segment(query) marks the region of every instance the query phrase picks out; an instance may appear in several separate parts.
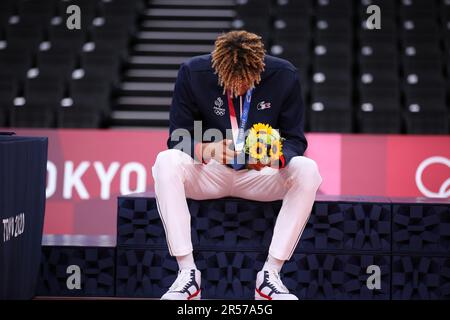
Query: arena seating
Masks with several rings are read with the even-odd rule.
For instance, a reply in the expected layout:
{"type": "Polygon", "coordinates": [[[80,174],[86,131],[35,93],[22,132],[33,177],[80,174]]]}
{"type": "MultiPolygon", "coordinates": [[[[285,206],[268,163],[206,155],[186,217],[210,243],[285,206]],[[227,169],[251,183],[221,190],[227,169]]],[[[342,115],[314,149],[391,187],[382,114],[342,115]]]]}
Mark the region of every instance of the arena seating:
{"type": "Polygon", "coordinates": [[[128,46],[135,28],[136,20],[143,5],[142,0],[116,0],[112,1],[88,0],[4,0],[0,5],[0,125],[15,127],[63,127],[94,128],[107,126],[111,111],[111,103],[115,89],[119,86],[122,67],[127,58],[128,46]],[[70,16],[65,10],[71,5],[78,5],[81,10],[81,30],[69,30],[66,25],[66,19],[70,16]]]}
{"type": "Polygon", "coordinates": [[[0,125],[6,126],[82,127],[167,126],[173,86],[180,63],[193,55],[204,54],[212,50],[215,37],[221,32],[236,29],[247,29],[263,36],[268,53],[290,60],[300,71],[306,110],[306,131],[323,132],[448,134],[450,129],[449,95],[450,2],[443,0],[166,0],[72,0],[3,0],[0,5],[0,125]],[[40,86],[49,88],[56,78],[60,83],[63,98],[54,110],[58,91],[47,99],[53,102],[43,107],[43,99],[26,89],[40,86]],[[65,28],[65,8],[72,3],[80,5],[82,12],[82,29],[77,31],[65,28]],[[87,92],[71,91],[79,80],[84,83],[105,82],[109,89],[91,100],[82,97],[87,92]],[[371,3],[381,7],[381,30],[368,30],[366,9],[371,3]],[[34,107],[45,111],[35,118],[38,113],[34,107]]]}

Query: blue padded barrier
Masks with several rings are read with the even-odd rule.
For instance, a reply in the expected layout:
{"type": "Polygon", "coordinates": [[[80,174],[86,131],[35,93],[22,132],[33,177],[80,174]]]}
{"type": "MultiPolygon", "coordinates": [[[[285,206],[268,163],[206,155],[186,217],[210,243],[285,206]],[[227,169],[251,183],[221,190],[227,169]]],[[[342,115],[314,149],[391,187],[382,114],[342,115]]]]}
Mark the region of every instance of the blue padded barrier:
{"type": "Polygon", "coordinates": [[[393,204],[393,211],[394,215],[392,228],[393,244],[393,251],[400,252],[430,253],[450,255],[450,204],[418,204],[400,203],[398,204],[393,204]]]}
{"type": "Polygon", "coordinates": [[[354,255],[310,254],[294,254],[291,260],[284,265],[283,269],[284,281],[287,287],[298,295],[302,299],[337,299],[346,300],[350,299],[381,300],[386,300],[390,299],[390,256],[354,255]],[[376,264],[380,269],[380,289],[369,289],[367,282],[372,273],[368,267],[376,264]]]}
{"type": "Polygon", "coordinates": [[[390,252],[390,229],[391,211],[389,203],[377,202],[334,202],[317,201],[314,206],[311,216],[303,234],[297,251],[336,250],[348,250],[381,251],[390,252]]]}
{"type": "Polygon", "coordinates": [[[37,294],[41,296],[115,296],[115,248],[85,247],[53,247],[43,247],[40,275],[38,285],[37,294]],[[75,265],[79,267],[81,271],[81,285],[80,289],[67,286],[67,282],[72,273],[68,266],[75,265]]]}
{"type": "MultiPolygon", "coordinates": [[[[390,252],[391,246],[390,232],[391,228],[391,207],[389,201],[385,198],[371,198],[341,197],[331,201],[326,198],[316,201],[312,211],[311,216],[297,248],[299,252],[310,252],[334,250],[343,251],[377,251],[390,252]]],[[[233,198],[198,201],[188,199],[188,205],[191,216],[191,236],[194,247],[198,249],[219,250],[217,249],[265,250],[269,247],[276,218],[282,205],[282,201],[266,202],[259,202],[233,198]]],[[[160,248],[166,248],[164,229],[158,214],[156,201],[153,194],[135,194],[118,198],[118,229],[117,241],[119,246],[145,247],[150,245],[160,248]]]]}
{"type": "MultiPolygon", "coordinates": [[[[318,196],[315,203],[309,220],[292,258],[286,262],[282,270],[282,278],[287,287],[302,299],[384,300],[389,299],[450,299],[449,200],[318,196]],[[371,266],[380,267],[380,288],[371,290],[366,283],[373,274],[371,266]]],[[[178,268],[175,258],[168,253],[164,230],[158,213],[156,201],[153,194],[145,193],[119,197],[117,241],[117,248],[98,248],[93,244],[80,243],[81,248],[67,247],[59,240],[54,243],[57,247],[44,246],[44,251],[39,290],[39,295],[84,295],[159,298],[174,281],[178,268]],[[83,280],[83,290],[75,292],[65,289],[66,269],[68,262],[80,264],[87,280],[83,280]],[[103,258],[97,258],[105,249],[108,254],[103,258]],[[99,250],[96,254],[88,250],[99,250]]],[[[206,299],[253,299],[256,275],[264,263],[272,235],[273,227],[282,202],[258,202],[232,198],[198,201],[188,199],[196,264],[202,272],[202,297],[206,299]]]]}
{"type": "Polygon", "coordinates": [[[392,267],[392,298],[397,300],[407,300],[450,299],[450,258],[423,256],[394,256],[392,267]]]}
{"type": "MultiPolygon", "coordinates": [[[[282,274],[283,281],[289,289],[303,299],[390,299],[390,256],[307,254],[294,254],[293,258],[283,267],[282,274]],[[366,283],[369,276],[366,269],[371,265],[379,265],[381,270],[381,290],[369,290],[366,283]]],[[[257,272],[262,268],[266,255],[261,252],[227,252],[203,251],[195,253],[197,267],[202,271],[202,298],[211,299],[252,299],[254,295],[255,281],[257,272]]],[[[117,296],[158,298],[165,292],[175,279],[178,268],[175,259],[164,250],[125,249],[118,249],[117,262],[117,296]]]]}
{"type": "Polygon", "coordinates": [[[43,242],[41,263],[40,270],[40,274],[38,282],[37,295],[44,296],[115,296],[115,277],[116,253],[114,240],[110,237],[106,236],[80,236],[68,235],[58,236],[53,235],[44,237],[43,242]],[[80,276],[80,287],[74,286],[75,281],[73,276],[80,276]],[[77,275],[73,268],[75,266],[80,271],[77,275]]]}

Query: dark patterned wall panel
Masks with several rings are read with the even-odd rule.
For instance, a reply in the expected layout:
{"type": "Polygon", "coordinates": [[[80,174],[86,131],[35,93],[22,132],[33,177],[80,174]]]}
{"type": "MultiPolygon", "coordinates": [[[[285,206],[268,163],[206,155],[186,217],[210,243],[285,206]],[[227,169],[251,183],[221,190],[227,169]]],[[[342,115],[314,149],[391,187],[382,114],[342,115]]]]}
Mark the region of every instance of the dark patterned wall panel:
{"type": "MultiPolygon", "coordinates": [[[[292,260],[283,267],[282,278],[288,288],[304,299],[390,299],[390,257],[382,256],[361,256],[314,254],[295,254],[292,260]],[[381,289],[369,290],[366,282],[371,274],[367,273],[367,268],[370,264],[380,266],[381,274],[381,289]]],[[[202,271],[202,299],[253,299],[256,275],[263,265],[266,257],[266,253],[250,252],[223,252],[204,251],[195,254],[197,267],[202,271]]],[[[178,269],[175,259],[169,256],[168,251],[154,250],[118,249],[117,276],[117,295],[131,297],[148,297],[159,298],[170,286],[174,280],[178,269]]]]}
{"type": "Polygon", "coordinates": [[[160,219],[155,198],[137,198],[119,197],[118,204],[118,216],[117,239],[117,245],[166,245],[164,229],[160,219]]]}
{"type": "MultiPolygon", "coordinates": [[[[259,202],[228,198],[202,201],[188,200],[191,217],[191,236],[194,247],[209,250],[241,248],[247,250],[261,250],[269,247],[276,218],[281,207],[281,201],[269,202],[259,202]]],[[[389,205],[381,203],[358,203],[316,202],[310,219],[301,238],[297,251],[338,250],[390,251],[390,222],[391,214],[389,205]]],[[[119,201],[118,234],[118,245],[143,246],[158,246],[162,248],[166,246],[164,229],[161,223],[154,198],[137,198],[121,197],[119,201]]]]}
{"type": "Polygon", "coordinates": [[[434,299],[450,299],[450,258],[419,256],[393,256],[392,279],[392,299],[408,300],[415,299],[419,300],[434,299]]]}
{"type": "Polygon", "coordinates": [[[218,199],[220,200],[202,201],[189,200],[188,202],[192,218],[192,239],[194,246],[199,246],[203,247],[212,246],[226,248],[247,248],[259,249],[268,248],[272,235],[273,228],[275,220],[281,206],[281,201],[271,202],[260,202],[248,201],[240,199],[218,199]]]}
{"type": "Polygon", "coordinates": [[[198,268],[205,271],[202,273],[204,294],[202,296],[203,298],[214,299],[254,299],[255,282],[257,273],[262,267],[267,254],[254,252],[204,252],[198,255],[197,262],[198,268]]]}
{"type": "MultiPolygon", "coordinates": [[[[226,252],[206,252],[195,253],[196,266],[202,271],[202,297],[211,299],[218,298],[236,299],[253,298],[256,275],[256,271],[262,267],[265,259],[265,255],[258,253],[226,252]]],[[[169,255],[167,251],[163,250],[118,249],[117,264],[117,296],[138,297],[147,297],[158,298],[168,289],[175,279],[178,267],[175,259],[169,255]]]]}
{"type": "Polygon", "coordinates": [[[150,250],[128,249],[123,249],[117,248],[116,296],[129,297],[159,297],[168,289],[175,279],[178,270],[178,266],[175,259],[168,254],[168,251],[162,250],[150,250]]]}
{"type": "Polygon", "coordinates": [[[283,281],[290,290],[298,295],[302,299],[381,299],[385,300],[390,299],[390,256],[354,255],[310,254],[294,254],[293,258],[283,266],[283,281]],[[373,274],[367,270],[370,265],[375,265],[379,267],[381,273],[380,284],[380,289],[376,289],[370,290],[367,285],[367,280],[373,274]]]}
{"type": "Polygon", "coordinates": [[[393,204],[393,252],[424,252],[428,253],[432,252],[450,255],[450,205],[419,204],[393,204]]]}
{"type": "MultiPolygon", "coordinates": [[[[191,217],[192,242],[195,247],[206,248],[210,246],[217,248],[229,248],[242,247],[259,249],[263,246],[268,247],[271,238],[274,222],[282,202],[263,203],[233,199],[222,200],[200,201],[188,200],[191,217]]],[[[157,208],[155,198],[137,198],[123,197],[119,199],[118,218],[118,233],[117,240],[118,246],[158,246],[165,247],[166,243],[164,231],[157,208]]]]}
{"type": "Polygon", "coordinates": [[[345,218],[344,213],[351,208],[351,204],[341,204],[319,203],[315,203],[312,212],[311,216],[299,242],[298,251],[320,249],[330,249],[339,250],[343,249],[344,237],[343,227],[345,218]]]}
{"type": "Polygon", "coordinates": [[[390,251],[390,228],[391,212],[389,204],[377,203],[344,203],[332,202],[326,203],[320,202],[316,202],[313,208],[312,214],[300,241],[297,251],[308,250],[353,250],[390,251]]]}
{"type": "Polygon", "coordinates": [[[114,296],[115,282],[114,278],[115,260],[115,248],[98,247],[94,248],[86,247],[74,247],[44,246],[42,250],[42,254],[40,274],[38,285],[37,294],[43,296],[114,296]],[[79,266],[81,273],[81,289],[69,289],[67,285],[67,279],[72,273],[68,273],[67,268],[72,265],[79,266]]]}
{"type": "Polygon", "coordinates": [[[450,258],[447,258],[444,262],[443,266],[442,266],[440,274],[441,276],[440,297],[444,299],[450,300],[450,258]]]}
{"type": "MultiPolygon", "coordinates": [[[[309,221],[293,256],[283,267],[282,274],[285,285],[303,299],[450,299],[450,208],[447,204],[419,203],[398,203],[362,198],[358,199],[323,199],[316,201],[309,221]],[[367,286],[367,280],[371,275],[366,268],[371,265],[379,266],[381,271],[381,289],[370,290],[367,286]],[[420,256],[423,252],[431,257],[420,256]]],[[[282,203],[278,201],[267,203],[228,198],[203,201],[188,200],[192,221],[192,237],[197,265],[202,272],[202,298],[216,299],[253,299],[256,273],[263,265],[271,239],[273,227],[282,203]]],[[[124,198],[119,200],[117,275],[116,280],[118,296],[159,298],[172,283],[178,269],[175,259],[168,254],[162,225],[154,198],[124,198]]]]}

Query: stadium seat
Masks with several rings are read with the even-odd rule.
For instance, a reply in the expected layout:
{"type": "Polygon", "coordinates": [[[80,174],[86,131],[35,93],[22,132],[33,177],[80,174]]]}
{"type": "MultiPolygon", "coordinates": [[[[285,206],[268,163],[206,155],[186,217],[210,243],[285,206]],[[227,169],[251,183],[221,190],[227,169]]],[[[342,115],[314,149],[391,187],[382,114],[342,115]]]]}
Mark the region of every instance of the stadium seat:
{"type": "Polygon", "coordinates": [[[27,51],[31,53],[37,50],[37,49],[44,38],[43,31],[43,27],[35,25],[31,25],[23,23],[16,24],[11,24],[7,26],[6,33],[6,40],[9,47],[17,48],[23,51],[27,51]]]}
{"type": "Polygon", "coordinates": [[[19,48],[12,48],[10,47],[0,51],[0,76],[8,76],[13,78],[17,80],[23,80],[27,71],[31,68],[32,64],[32,58],[31,54],[27,51],[19,48]]]}
{"type": "Polygon", "coordinates": [[[113,53],[105,54],[107,53],[98,53],[95,51],[91,52],[84,52],[81,56],[81,65],[85,72],[85,77],[92,79],[109,79],[112,85],[118,85],[119,79],[119,73],[120,65],[119,56],[113,53]]]}
{"type": "Polygon", "coordinates": [[[352,102],[351,93],[352,89],[350,84],[346,85],[336,86],[320,84],[313,84],[311,91],[311,106],[309,110],[308,109],[310,130],[317,132],[352,132],[352,102]]]}
{"type": "Polygon", "coordinates": [[[406,126],[406,132],[409,134],[448,134],[449,130],[449,113],[445,110],[435,112],[431,112],[423,111],[417,112],[405,111],[404,115],[406,126]]]}
{"type": "Polygon", "coordinates": [[[315,43],[314,52],[314,61],[316,65],[327,65],[339,64],[341,68],[345,68],[350,69],[353,63],[353,51],[351,47],[346,44],[332,43],[328,43],[319,41],[315,43]]]}
{"type": "MultiPolygon", "coordinates": [[[[362,110],[358,110],[357,117],[358,125],[357,123],[358,132],[368,134],[376,134],[380,133],[389,134],[397,134],[401,133],[402,127],[402,115],[401,111],[397,110],[384,110],[378,111],[376,106],[372,104],[365,103],[361,105],[362,110]],[[372,111],[365,111],[367,110],[374,110],[372,111]]],[[[384,104],[381,101],[380,104],[384,104]]]]}
{"type": "Polygon", "coordinates": [[[367,23],[370,16],[364,11],[366,10],[360,10],[360,15],[358,18],[357,31],[364,30],[369,31],[367,32],[374,31],[371,33],[381,34],[385,34],[395,32],[398,30],[398,26],[396,16],[394,15],[384,15],[385,12],[383,11],[381,22],[381,28],[379,29],[373,29],[375,30],[370,29],[367,23]]]}
{"type": "Polygon", "coordinates": [[[49,79],[41,77],[39,77],[32,79],[26,79],[24,101],[21,105],[15,105],[11,110],[11,126],[18,127],[54,127],[55,123],[55,110],[59,105],[64,93],[64,87],[62,83],[55,79],[49,79]]]}
{"type": "Polygon", "coordinates": [[[358,86],[360,89],[369,88],[394,88],[399,90],[400,86],[399,85],[400,81],[397,69],[386,67],[392,63],[385,63],[382,61],[376,61],[372,62],[369,62],[359,65],[359,77],[357,80],[358,86]]]}
{"type": "Polygon", "coordinates": [[[316,4],[316,13],[317,17],[322,18],[340,18],[346,20],[350,20],[353,15],[353,1],[349,0],[315,0],[316,4]]]}
{"type": "Polygon", "coordinates": [[[14,98],[16,97],[17,91],[17,84],[12,77],[0,77],[0,127],[7,125],[9,115],[9,111],[13,105],[14,98]]]}
{"type": "Polygon", "coordinates": [[[414,57],[405,57],[403,60],[403,69],[405,80],[405,82],[412,84],[420,84],[432,83],[439,82],[443,81],[443,77],[444,77],[442,60],[440,59],[435,60],[423,59],[418,59],[414,57]]]}
{"type": "Polygon", "coordinates": [[[400,2],[399,7],[399,14],[402,19],[408,19],[412,18],[421,17],[421,18],[426,17],[434,20],[437,11],[436,6],[434,1],[420,0],[405,0],[400,2]]]}
{"type": "Polygon", "coordinates": [[[4,32],[5,29],[11,16],[15,14],[17,1],[13,0],[2,0],[4,1],[0,1],[0,38],[4,32]]]}
{"type": "Polygon", "coordinates": [[[262,19],[270,14],[271,6],[271,0],[236,0],[237,7],[236,5],[236,11],[238,16],[243,19],[259,17],[262,19]]]}
{"type": "MultiPolygon", "coordinates": [[[[397,45],[393,44],[385,43],[382,45],[375,44],[370,42],[366,43],[367,42],[361,42],[359,49],[358,56],[358,61],[359,65],[367,65],[373,64],[380,61],[389,61],[397,67],[399,59],[398,54],[398,50],[397,45]]],[[[395,68],[394,72],[399,72],[395,68]]]]}
{"type": "Polygon", "coordinates": [[[277,17],[300,17],[304,18],[311,15],[313,12],[313,4],[311,0],[277,0],[272,8],[272,14],[277,17]]]}
{"type": "Polygon", "coordinates": [[[447,110],[446,103],[446,89],[444,83],[440,84],[442,85],[436,84],[432,87],[407,87],[404,92],[405,98],[405,102],[408,110],[412,112],[420,112],[421,110],[430,111],[438,111],[447,110]]]}
{"type": "Polygon", "coordinates": [[[130,37],[128,30],[122,26],[118,25],[114,28],[110,28],[106,26],[96,27],[92,29],[92,40],[99,48],[103,48],[103,50],[113,51],[114,52],[123,54],[127,49],[130,37]]]}
{"type": "Polygon", "coordinates": [[[363,17],[367,17],[367,15],[366,11],[367,7],[371,5],[376,5],[383,9],[382,10],[383,18],[387,17],[390,18],[396,15],[397,7],[397,1],[387,0],[357,0],[358,7],[359,6],[358,11],[362,18],[363,17]]]}
{"type": "Polygon", "coordinates": [[[270,15],[271,5],[271,0],[236,0],[236,17],[233,23],[233,29],[244,29],[257,34],[263,37],[266,41],[269,35],[270,27],[269,19],[270,15]]]}
{"type": "Polygon", "coordinates": [[[400,98],[400,94],[397,87],[385,87],[364,87],[359,90],[359,102],[358,109],[365,112],[380,111],[401,111],[400,98]]]}
{"type": "Polygon", "coordinates": [[[64,84],[57,79],[53,78],[47,78],[40,76],[26,80],[25,85],[25,96],[26,102],[24,108],[28,108],[30,107],[42,109],[50,109],[54,110],[59,106],[64,94],[65,88],[64,84]]]}
{"type": "Polygon", "coordinates": [[[273,23],[273,31],[275,37],[275,33],[278,38],[285,36],[290,37],[296,36],[300,37],[311,36],[311,26],[310,22],[308,18],[300,18],[297,16],[292,16],[294,17],[288,16],[290,17],[276,18],[273,23]]]}
{"type": "Polygon", "coordinates": [[[417,19],[408,19],[402,21],[402,33],[401,33],[403,37],[412,36],[420,36],[424,35],[431,36],[439,36],[439,27],[437,23],[436,19],[415,18],[417,19]]]}
{"type": "Polygon", "coordinates": [[[16,97],[17,91],[17,84],[12,77],[4,76],[0,78],[0,107],[2,108],[11,107],[13,103],[14,98],[16,97]]]}
{"type": "Polygon", "coordinates": [[[101,126],[102,116],[100,111],[94,108],[79,107],[75,106],[71,106],[69,107],[62,107],[58,108],[57,113],[57,126],[60,128],[97,128],[101,126]]]}
{"type": "Polygon", "coordinates": [[[67,8],[72,5],[76,5],[80,7],[80,11],[82,12],[81,19],[81,29],[84,30],[91,26],[94,18],[98,13],[98,5],[97,7],[98,2],[94,0],[70,0],[66,1],[60,1],[58,4],[58,12],[60,17],[67,17],[67,8]]]}
{"type": "Polygon", "coordinates": [[[309,53],[309,45],[301,42],[297,43],[291,43],[283,41],[279,41],[274,43],[270,49],[270,54],[278,57],[286,59],[297,67],[304,69],[308,69],[310,60],[309,53]]]}
{"type": "Polygon", "coordinates": [[[142,9],[142,2],[139,0],[132,0],[128,1],[118,0],[113,1],[103,2],[100,8],[100,12],[107,22],[111,22],[120,24],[124,27],[133,25],[136,18],[137,13],[139,9],[142,9]]]}
{"type": "Polygon", "coordinates": [[[340,18],[336,18],[332,19],[328,18],[317,17],[315,26],[317,35],[329,35],[340,36],[341,33],[350,34],[352,33],[352,25],[350,20],[340,18]]]}
{"type": "Polygon", "coordinates": [[[357,113],[357,122],[358,132],[365,133],[400,133],[402,129],[402,111],[400,107],[400,98],[397,81],[397,86],[384,82],[376,86],[372,83],[367,85],[361,85],[359,92],[359,103],[357,113]]]}
{"type": "Polygon", "coordinates": [[[104,116],[105,115],[109,114],[109,101],[111,93],[111,88],[107,81],[100,81],[97,79],[93,79],[83,78],[85,79],[72,80],[70,86],[70,92],[69,96],[72,98],[74,107],[86,108],[95,109],[102,111],[104,116]]]}
{"type": "Polygon", "coordinates": [[[338,86],[343,85],[350,84],[352,81],[352,77],[351,70],[345,64],[343,65],[334,60],[324,60],[319,62],[315,61],[313,63],[313,70],[312,81],[317,84],[322,84],[338,86]]]}
{"type": "Polygon", "coordinates": [[[440,49],[439,42],[437,44],[425,36],[424,38],[403,39],[401,46],[401,54],[404,60],[410,59],[425,60],[441,60],[442,53],[440,49]]]}
{"type": "Polygon", "coordinates": [[[348,133],[352,132],[353,128],[353,117],[351,111],[346,111],[336,110],[332,109],[327,106],[326,102],[313,102],[311,105],[311,110],[308,111],[309,117],[308,115],[309,130],[313,132],[331,132],[348,133]]]}
{"type": "Polygon", "coordinates": [[[306,30],[303,32],[284,32],[280,29],[272,31],[271,43],[277,43],[282,45],[285,47],[294,46],[292,47],[303,46],[309,46],[311,35],[310,30],[306,30]]]}
{"type": "Polygon", "coordinates": [[[450,3],[449,3],[446,1],[441,1],[441,5],[439,9],[440,15],[440,21],[443,27],[447,30],[448,30],[450,19],[450,3]]]}
{"type": "Polygon", "coordinates": [[[65,49],[60,49],[50,48],[49,50],[43,51],[39,51],[37,54],[37,67],[39,71],[39,75],[47,78],[52,77],[58,78],[62,81],[67,81],[71,77],[72,73],[76,66],[76,55],[72,51],[65,49]]]}
{"type": "Polygon", "coordinates": [[[55,4],[57,0],[29,0],[25,1],[19,1],[18,6],[18,11],[21,23],[43,26],[49,23],[51,19],[57,13],[57,8],[55,4]]]}
{"type": "Polygon", "coordinates": [[[64,50],[69,50],[75,53],[79,52],[87,39],[86,31],[82,28],[79,30],[69,30],[64,24],[60,24],[51,26],[49,30],[49,41],[52,48],[64,50]]]}

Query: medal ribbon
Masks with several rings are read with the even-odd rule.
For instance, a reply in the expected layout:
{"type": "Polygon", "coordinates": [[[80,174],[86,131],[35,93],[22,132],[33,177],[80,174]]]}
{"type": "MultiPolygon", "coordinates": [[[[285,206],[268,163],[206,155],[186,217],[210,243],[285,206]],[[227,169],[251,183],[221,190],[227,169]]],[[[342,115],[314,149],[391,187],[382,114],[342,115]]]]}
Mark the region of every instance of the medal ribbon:
{"type": "Polygon", "coordinates": [[[240,125],[238,126],[234,105],[231,97],[229,92],[227,92],[228,103],[230,118],[231,128],[233,133],[233,137],[235,149],[235,151],[239,152],[243,150],[245,142],[244,139],[246,123],[247,123],[248,117],[251,101],[253,89],[249,89],[246,94],[243,107],[241,103],[241,114],[240,125]]]}

